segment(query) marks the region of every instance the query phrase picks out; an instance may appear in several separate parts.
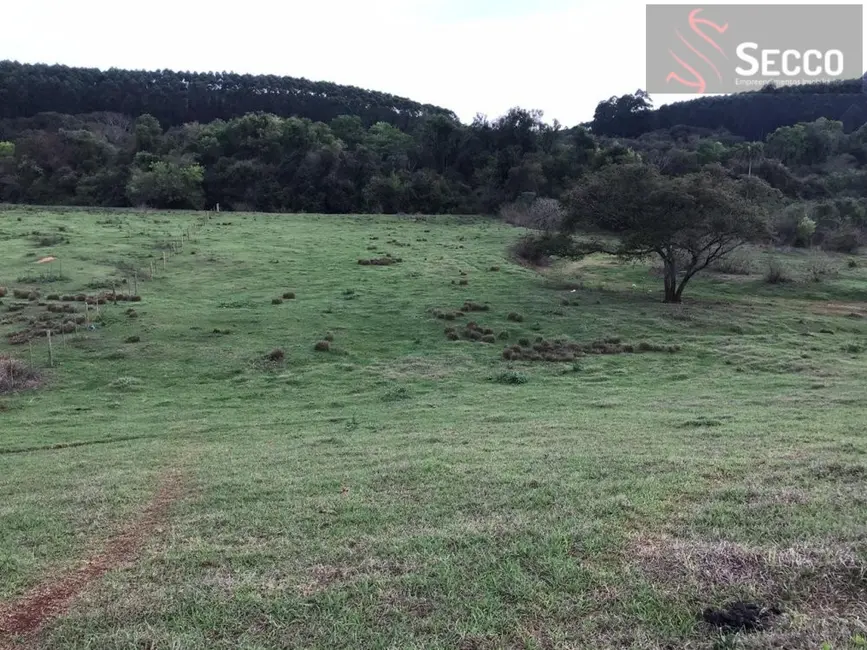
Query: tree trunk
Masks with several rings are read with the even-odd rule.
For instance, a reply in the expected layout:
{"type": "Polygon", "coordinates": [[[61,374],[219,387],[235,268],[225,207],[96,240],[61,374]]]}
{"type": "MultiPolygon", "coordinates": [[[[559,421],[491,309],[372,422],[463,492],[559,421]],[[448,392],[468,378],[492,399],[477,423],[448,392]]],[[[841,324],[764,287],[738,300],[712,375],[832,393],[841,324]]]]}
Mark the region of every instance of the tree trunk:
{"type": "Polygon", "coordinates": [[[671,258],[664,261],[664,278],[665,292],[664,303],[680,303],[681,299],[677,284],[677,270],[675,261],[671,258]]]}

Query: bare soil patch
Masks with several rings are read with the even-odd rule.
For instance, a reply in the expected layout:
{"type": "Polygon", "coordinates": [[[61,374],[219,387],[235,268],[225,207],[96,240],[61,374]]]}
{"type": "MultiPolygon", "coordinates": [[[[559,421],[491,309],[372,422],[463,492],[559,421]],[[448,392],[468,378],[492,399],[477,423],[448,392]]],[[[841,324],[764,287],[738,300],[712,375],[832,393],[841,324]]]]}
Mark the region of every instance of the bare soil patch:
{"type": "Polygon", "coordinates": [[[16,601],[0,604],[0,648],[7,648],[12,637],[25,635],[35,632],[51,620],[63,614],[84,589],[110,571],[132,562],[156,527],[167,518],[170,507],[183,493],[183,481],[177,473],[171,472],[164,476],[156,494],[139,515],[108,540],[101,552],[87,558],[76,568],[65,575],[55,576],[40,583],[16,601]]]}

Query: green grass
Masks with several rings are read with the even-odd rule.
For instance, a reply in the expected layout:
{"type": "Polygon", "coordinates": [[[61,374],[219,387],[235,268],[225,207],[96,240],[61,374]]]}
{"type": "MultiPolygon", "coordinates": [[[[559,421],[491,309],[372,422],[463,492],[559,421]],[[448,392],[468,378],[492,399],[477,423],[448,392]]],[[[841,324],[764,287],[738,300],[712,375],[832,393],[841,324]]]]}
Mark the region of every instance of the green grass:
{"type": "MultiPolygon", "coordinates": [[[[211,215],[162,269],[163,244],[202,221],[203,214],[16,209],[0,210],[0,286],[63,294],[120,284],[136,270],[142,302],[101,306],[99,328],[55,338],[52,369],[44,337],[33,342],[32,356],[47,378],[45,388],[0,398],[0,604],[62,574],[93,553],[149,501],[166,471],[179,470],[186,486],[166,522],[151,532],[138,559],[91,584],[64,615],[50,622],[33,641],[40,648],[574,648],[857,647],[867,619],[864,595],[867,528],[867,441],[864,436],[867,261],[830,258],[836,271],[811,282],[805,254],[783,254],[799,282],[765,285],[760,259],[752,276],[699,276],[687,290],[682,307],[661,304],[661,280],[651,266],[594,258],[540,272],[510,262],[505,251],[520,233],[485,219],[237,214],[211,215]],[[629,344],[681,345],[680,351],[584,356],[572,363],[507,362],[500,356],[505,345],[563,336],[581,344],[615,336],[629,344]],[[767,632],[722,637],[697,619],[702,609],[740,598],[779,605],[786,611],[767,632]],[[443,329],[472,321],[510,337],[493,343],[447,340],[443,329]],[[44,273],[34,260],[49,253],[62,261],[63,281],[17,283],[44,273]],[[458,311],[467,300],[491,306],[448,322],[433,313],[458,311]],[[360,266],[357,261],[389,254],[404,261],[390,266],[360,266]],[[36,240],[58,234],[70,241],[43,248],[36,240]],[[264,359],[276,347],[286,352],[282,361],[264,359]],[[330,333],[330,351],[313,349],[330,333]],[[271,304],[290,290],[297,297],[271,304]]],[[[42,307],[7,313],[8,296],[0,307],[1,333],[22,329],[14,317],[34,318],[42,307]]],[[[29,346],[8,346],[3,337],[0,350],[28,361],[29,346]]]]}

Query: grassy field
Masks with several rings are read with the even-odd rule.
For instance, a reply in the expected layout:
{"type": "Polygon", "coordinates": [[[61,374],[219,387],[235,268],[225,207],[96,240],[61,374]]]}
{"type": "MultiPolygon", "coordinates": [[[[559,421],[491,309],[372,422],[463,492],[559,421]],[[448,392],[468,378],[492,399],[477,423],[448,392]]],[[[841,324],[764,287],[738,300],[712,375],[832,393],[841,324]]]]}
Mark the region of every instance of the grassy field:
{"type": "Polygon", "coordinates": [[[0,211],[0,285],[9,288],[0,311],[0,350],[42,370],[43,387],[0,397],[0,614],[106,555],[116,558],[36,629],[21,635],[0,632],[0,647],[75,648],[426,648],[851,648],[867,646],[867,440],[864,427],[867,360],[867,259],[752,251],[753,275],[709,273],[688,287],[682,307],[660,304],[662,280],[651,266],[594,258],[538,271],[510,262],[506,250],[521,232],[484,219],[74,211],[13,208],[0,211]],[[125,280],[137,283],[141,301],[92,306],[77,331],[52,337],[53,367],[45,337],[12,346],[4,335],[22,331],[51,304],[71,304],[82,317],[85,303],[48,301],[46,296],[128,290],[125,280]],[[702,610],[741,599],[781,609],[762,632],[726,634],[701,621],[702,610]],[[539,338],[587,344],[604,339],[608,354],[584,354],[568,362],[504,360],[503,348],[539,338]],[[771,255],[781,259],[797,281],[771,285],[760,277],[771,255]],[[434,317],[461,309],[467,300],[490,308],[448,320],[434,317]],[[496,342],[462,340],[471,319],[496,342]],[[403,260],[388,267],[357,264],[387,254],[403,260]],[[38,290],[45,305],[11,295],[13,290],[38,290]],[[163,270],[163,252],[189,228],[191,237],[170,252],[163,270]],[[59,258],[51,266],[34,263],[46,254],[59,258]]]}

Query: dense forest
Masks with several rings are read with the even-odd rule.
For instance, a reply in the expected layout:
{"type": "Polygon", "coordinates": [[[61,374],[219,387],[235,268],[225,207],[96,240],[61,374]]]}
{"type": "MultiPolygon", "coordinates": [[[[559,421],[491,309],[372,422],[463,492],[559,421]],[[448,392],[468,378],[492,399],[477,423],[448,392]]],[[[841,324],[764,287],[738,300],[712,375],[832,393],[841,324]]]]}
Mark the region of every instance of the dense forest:
{"type": "Polygon", "coordinates": [[[856,129],[867,121],[867,97],[862,88],[861,79],[829,83],[820,83],[781,87],[767,86],[760,91],[721,96],[711,96],[665,105],[653,111],[649,96],[640,90],[634,94],[611,98],[599,104],[591,124],[594,133],[612,136],[635,137],[648,132],[682,125],[713,130],[723,130],[750,140],[762,140],[778,128],[824,118],[841,121],[847,131],[856,129]]]}
{"type": "Polygon", "coordinates": [[[281,116],[307,117],[315,121],[327,122],[342,114],[357,115],[367,127],[381,121],[406,129],[422,116],[438,114],[454,117],[451,111],[383,93],[331,83],[288,77],[226,73],[198,73],[163,71],[102,70],[52,65],[30,65],[0,60],[0,119],[30,117],[47,111],[73,115],[101,112],[112,112],[132,116],[151,114],[166,128],[192,122],[206,123],[218,119],[229,119],[253,112],[266,112],[281,116]]]}
{"type": "Polygon", "coordinates": [[[776,227],[780,242],[804,243],[805,218],[816,226],[808,241],[846,250],[861,245],[867,220],[867,131],[863,95],[854,96],[856,83],[763,91],[726,97],[704,98],[654,109],[643,91],[600,102],[592,124],[571,128],[544,121],[541,112],[516,108],[495,120],[481,116],[464,125],[449,111],[362,89],[283,78],[87,70],[0,62],[0,201],[17,203],[212,209],[344,213],[491,213],[538,198],[561,199],[585,177],[613,165],[650,164],[668,177],[682,177],[717,166],[732,178],[760,178],[786,198],[776,227]]]}

